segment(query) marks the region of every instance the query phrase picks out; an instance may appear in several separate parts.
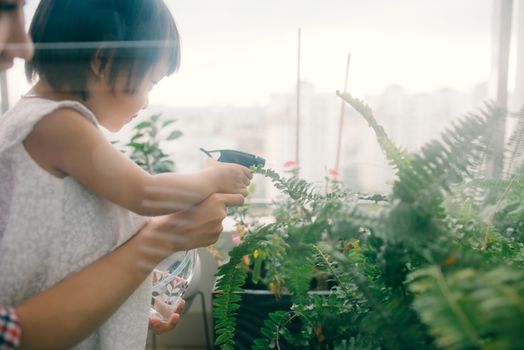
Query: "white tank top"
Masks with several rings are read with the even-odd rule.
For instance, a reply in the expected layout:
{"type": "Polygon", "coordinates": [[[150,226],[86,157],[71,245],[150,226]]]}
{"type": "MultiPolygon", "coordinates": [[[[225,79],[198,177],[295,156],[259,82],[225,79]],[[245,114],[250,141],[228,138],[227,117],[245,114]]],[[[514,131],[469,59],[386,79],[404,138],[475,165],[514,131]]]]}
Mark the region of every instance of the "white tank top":
{"type": "MultiPolygon", "coordinates": [[[[0,118],[0,304],[15,305],[55,284],[63,278],[95,261],[126,241],[145,224],[146,219],[97,196],[71,177],[59,178],[42,169],[26,152],[23,142],[38,121],[58,109],[67,108],[77,111],[98,128],[98,123],[93,113],[80,103],[72,101],[56,101],[31,97],[24,98],[11,110],[0,118]]],[[[74,349],[102,349],[113,350],[144,349],[146,343],[152,279],[148,278],[107,322],[74,349]]],[[[104,298],[104,290],[99,290],[96,298],[104,298]]],[[[84,288],[78,284],[77,289],[84,288]]]]}

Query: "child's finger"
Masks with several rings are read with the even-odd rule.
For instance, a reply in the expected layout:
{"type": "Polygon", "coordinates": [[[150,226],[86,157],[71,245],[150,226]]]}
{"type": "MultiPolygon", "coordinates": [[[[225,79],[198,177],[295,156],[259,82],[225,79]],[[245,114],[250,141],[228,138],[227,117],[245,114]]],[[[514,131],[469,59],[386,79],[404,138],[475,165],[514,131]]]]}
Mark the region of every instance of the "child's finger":
{"type": "Polygon", "coordinates": [[[166,330],[171,330],[175,328],[180,318],[180,314],[178,313],[174,313],[166,324],[166,330]]]}
{"type": "Polygon", "coordinates": [[[184,301],[186,300],[181,300],[177,307],[176,311],[175,309],[175,314],[177,314],[181,315],[185,307],[186,302],[184,301]]]}
{"type": "Polygon", "coordinates": [[[180,318],[180,314],[174,313],[167,322],[161,321],[157,319],[160,322],[156,322],[151,325],[152,320],[151,322],[150,320],[150,328],[155,334],[159,335],[172,330],[176,327],[177,323],[180,318]]]}
{"type": "Polygon", "coordinates": [[[247,168],[243,167],[243,171],[245,176],[247,176],[248,179],[252,179],[253,178],[253,174],[249,168],[247,168]]]}
{"type": "Polygon", "coordinates": [[[158,317],[150,317],[149,320],[149,329],[155,333],[156,334],[160,334],[156,332],[158,332],[159,326],[162,322],[158,317]]]}

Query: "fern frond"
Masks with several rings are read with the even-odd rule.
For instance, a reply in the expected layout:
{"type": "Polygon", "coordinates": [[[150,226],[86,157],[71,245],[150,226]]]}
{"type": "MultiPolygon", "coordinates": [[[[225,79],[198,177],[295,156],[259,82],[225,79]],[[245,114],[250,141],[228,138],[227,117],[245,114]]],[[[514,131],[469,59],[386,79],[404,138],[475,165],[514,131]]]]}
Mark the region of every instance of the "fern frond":
{"type": "Polygon", "coordinates": [[[431,332],[436,338],[437,344],[445,349],[484,348],[489,349],[520,349],[524,343],[524,336],[521,331],[524,326],[524,273],[519,269],[513,269],[506,267],[500,267],[485,272],[472,269],[463,269],[444,275],[438,266],[433,266],[413,273],[410,277],[409,286],[416,296],[413,305],[423,320],[430,328],[431,332]]]}
{"type": "Polygon", "coordinates": [[[410,167],[410,153],[406,150],[400,148],[388,137],[384,129],[376,120],[370,107],[362,101],[354,97],[348,93],[341,93],[337,91],[337,95],[356,110],[367,122],[370,127],[372,128],[376,135],[377,140],[382,150],[393,167],[398,170],[410,167]]]}
{"type": "Polygon", "coordinates": [[[430,325],[432,332],[436,338],[437,344],[445,348],[456,349],[471,347],[480,348],[481,341],[473,321],[467,313],[462,305],[458,302],[457,297],[449,285],[438,266],[428,268],[419,270],[412,273],[410,277],[414,280],[411,284],[411,290],[415,293],[421,294],[426,293],[427,298],[420,297],[415,299],[414,306],[421,316],[422,320],[430,325]]]}
{"type": "Polygon", "coordinates": [[[392,349],[424,348],[431,349],[429,340],[424,337],[424,332],[421,328],[420,323],[411,309],[409,300],[400,295],[392,294],[390,290],[376,280],[371,280],[362,274],[361,270],[365,264],[356,264],[344,254],[331,245],[323,245],[322,249],[331,256],[331,259],[335,262],[345,271],[352,276],[352,281],[363,299],[368,310],[364,315],[361,326],[368,334],[380,344],[392,349]]]}
{"type": "Polygon", "coordinates": [[[420,257],[431,263],[439,262],[448,256],[453,243],[444,221],[446,214],[443,207],[444,195],[451,192],[451,187],[468,176],[469,172],[475,161],[481,159],[486,153],[490,142],[489,127],[494,119],[500,117],[499,110],[488,106],[488,110],[480,113],[480,115],[470,114],[454,123],[454,127],[446,130],[442,135],[442,141],[433,140],[424,146],[419,154],[414,155],[411,161],[411,168],[405,168],[400,170],[393,188],[393,199],[386,226],[387,238],[406,247],[414,254],[411,258],[416,260],[416,256],[420,257]]]}
{"type": "Polygon", "coordinates": [[[277,347],[280,349],[279,344],[279,338],[284,337],[291,341],[292,335],[286,327],[289,322],[295,317],[292,312],[288,312],[279,310],[269,314],[268,319],[265,320],[261,332],[264,338],[259,339],[255,339],[253,347],[252,345],[252,350],[262,350],[273,349],[277,347]]]}
{"type": "Polygon", "coordinates": [[[213,303],[214,308],[215,326],[215,331],[218,336],[215,341],[215,346],[220,346],[222,350],[230,349],[234,349],[234,343],[233,339],[236,327],[236,321],[235,317],[241,300],[241,295],[237,293],[242,291],[241,287],[244,283],[247,273],[246,269],[235,259],[232,259],[235,264],[230,265],[226,264],[226,267],[219,270],[220,277],[217,281],[216,288],[218,293],[213,303]]]}
{"type": "Polygon", "coordinates": [[[245,282],[247,275],[247,271],[242,261],[243,257],[252,253],[253,249],[257,246],[264,237],[270,233],[273,227],[272,225],[267,225],[256,232],[247,235],[242,244],[234,248],[230,253],[230,258],[229,262],[221,266],[216,274],[217,278],[215,289],[217,294],[213,304],[214,308],[215,326],[215,331],[218,336],[215,341],[215,345],[224,350],[234,349],[234,337],[236,326],[236,313],[239,308],[239,304],[241,300],[242,287],[245,282]]]}
{"type": "Polygon", "coordinates": [[[524,152],[524,109],[521,112],[515,115],[517,118],[517,123],[508,141],[506,149],[507,149],[506,156],[506,176],[509,176],[514,173],[515,170],[524,165],[524,158],[523,160],[524,152]]]}
{"type": "Polygon", "coordinates": [[[313,185],[295,176],[288,178],[282,177],[272,169],[258,168],[254,168],[255,172],[271,179],[275,187],[283,193],[288,195],[293,200],[303,205],[320,197],[315,192],[313,185]]]}
{"type": "Polygon", "coordinates": [[[311,245],[302,244],[304,245],[293,245],[292,248],[288,250],[286,258],[282,263],[282,267],[285,281],[287,287],[292,296],[293,303],[299,303],[304,300],[310,288],[310,284],[313,277],[313,272],[315,265],[313,251],[311,245]]]}
{"type": "Polygon", "coordinates": [[[421,153],[414,156],[411,162],[412,167],[403,169],[399,172],[398,180],[394,184],[394,195],[404,201],[413,202],[423,194],[434,195],[442,189],[449,192],[452,184],[457,183],[467,174],[474,161],[481,158],[485,150],[483,143],[478,141],[486,134],[489,120],[476,115],[470,115],[456,123],[455,127],[447,130],[442,135],[443,142],[435,140],[428,143],[422,147],[421,153]]]}

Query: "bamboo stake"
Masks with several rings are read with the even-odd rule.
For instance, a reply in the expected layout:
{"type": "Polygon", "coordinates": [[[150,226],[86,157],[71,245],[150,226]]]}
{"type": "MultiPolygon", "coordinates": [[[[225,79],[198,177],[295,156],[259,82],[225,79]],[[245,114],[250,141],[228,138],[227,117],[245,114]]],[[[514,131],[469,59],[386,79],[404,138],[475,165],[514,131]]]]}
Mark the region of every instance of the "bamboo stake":
{"type": "Polygon", "coordinates": [[[296,143],[295,150],[296,152],[295,157],[297,165],[297,169],[301,168],[300,167],[300,126],[301,128],[300,121],[300,97],[301,91],[300,87],[301,79],[301,27],[298,30],[298,37],[297,68],[297,73],[296,108],[296,143]]]}
{"type": "Polygon", "coordinates": [[[3,115],[9,108],[9,98],[8,87],[7,76],[5,71],[1,72],[0,73],[0,88],[1,100],[0,115],[3,115]]]}
{"type": "MultiPolygon", "coordinates": [[[[494,3],[493,32],[492,71],[490,79],[492,84],[491,89],[491,98],[494,99],[497,106],[507,110],[508,92],[509,59],[511,47],[511,38],[512,24],[513,4],[513,0],[496,0],[494,3]]],[[[487,176],[492,179],[497,179],[501,177],[504,164],[503,160],[504,152],[506,118],[505,116],[492,125],[493,132],[492,145],[492,154],[488,161],[487,176]]]]}
{"type": "MultiPolygon", "coordinates": [[[[338,136],[337,143],[336,162],[335,166],[336,174],[335,180],[337,180],[340,169],[341,148],[342,142],[342,134],[344,123],[345,103],[342,99],[341,104],[339,123],[338,136]]],[[[345,78],[344,89],[344,93],[347,92],[349,69],[350,62],[351,56],[350,52],[347,57],[346,73],[345,78]]]]}

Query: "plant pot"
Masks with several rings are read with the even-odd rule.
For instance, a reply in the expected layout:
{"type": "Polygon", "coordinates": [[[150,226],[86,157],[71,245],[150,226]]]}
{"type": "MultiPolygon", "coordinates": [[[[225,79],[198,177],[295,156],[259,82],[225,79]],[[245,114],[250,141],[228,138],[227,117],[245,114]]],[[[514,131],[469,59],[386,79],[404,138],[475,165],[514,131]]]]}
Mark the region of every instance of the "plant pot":
{"type": "MultiPolygon", "coordinates": [[[[268,317],[270,313],[280,310],[285,311],[289,311],[292,305],[291,297],[289,294],[285,294],[278,298],[271,292],[267,290],[257,290],[247,289],[242,292],[242,300],[236,316],[237,325],[234,339],[235,343],[235,349],[242,350],[250,350],[255,340],[263,337],[261,330],[265,321],[268,317]]],[[[286,326],[292,334],[300,331],[300,322],[298,318],[286,326]]],[[[297,348],[287,343],[284,339],[280,339],[279,346],[281,350],[291,350],[297,348]]],[[[328,295],[330,291],[311,291],[311,293],[322,295],[328,295]]],[[[218,292],[213,292],[214,299],[218,292]]],[[[214,335],[215,340],[217,335],[214,335]]]]}
{"type": "MultiPolygon", "coordinates": [[[[237,324],[235,338],[235,349],[242,350],[249,350],[253,344],[254,340],[258,339],[263,337],[261,330],[263,323],[268,317],[269,314],[278,310],[288,311],[292,304],[290,295],[284,295],[278,300],[272,292],[265,290],[244,290],[242,293],[242,300],[236,316],[237,324]]],[[[280,344],[280,349],[295,349],[288,344],[283,340],[280,344]]],[[[289,325],[291,330],[300,328],[298,323],[289,325]]],[[[214,291],[213,298],[218,294],[214,291]]]]}

